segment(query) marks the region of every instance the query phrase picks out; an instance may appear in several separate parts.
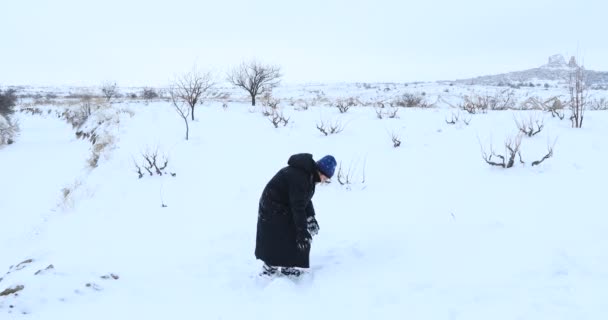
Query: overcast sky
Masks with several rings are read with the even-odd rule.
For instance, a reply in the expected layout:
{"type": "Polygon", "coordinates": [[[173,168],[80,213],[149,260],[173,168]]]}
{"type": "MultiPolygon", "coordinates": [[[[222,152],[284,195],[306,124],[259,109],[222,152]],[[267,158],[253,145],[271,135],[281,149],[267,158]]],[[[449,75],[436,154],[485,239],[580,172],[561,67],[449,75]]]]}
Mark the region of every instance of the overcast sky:
{"type": "Polygon", "coordinates": [[[282,67],[283,83],[354,82],[395,82],[448,80],[527,69],[545,64],[551,54],[578,55],[588,69],[608,71],[608,46],[605,17],[608,7],[603,0],[517,0],[499,1],[477,0],[442,1],[436,0],[413,1],[397,0],[349,1],[313,0],[300,1],[278,0],[175,0],[167,1],[145,0],[114,0],[94,1],[72,0],[5,0],[2,6],[0,49],[0,85],[96,85],[106,81],[115,81],[121,86],[166,85],[172,77],[189,69],[194,65],[215,72],[222,79],[229,68],[251,58],[282,67]]]}

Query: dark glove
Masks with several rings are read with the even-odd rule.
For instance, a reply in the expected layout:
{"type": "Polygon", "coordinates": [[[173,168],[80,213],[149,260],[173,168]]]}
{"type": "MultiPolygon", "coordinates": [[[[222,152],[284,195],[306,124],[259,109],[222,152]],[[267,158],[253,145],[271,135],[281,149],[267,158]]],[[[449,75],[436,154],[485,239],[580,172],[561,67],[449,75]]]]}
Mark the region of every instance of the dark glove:
{"type": "Polygon", "coordinates": [[[307,218],[307,228],[309,233],[313,236],[318,234],[320,228],[319,227],[318,223],[315,218],[314,216],[311,216],[307,218]]]}
{"type": "Polygon", "coordinates": [[[302,234],[297,235],[296,242],[298,249],[302,251],[309,250],[312,239],[312,238],[308,232],[306,232],[302,234]]]}

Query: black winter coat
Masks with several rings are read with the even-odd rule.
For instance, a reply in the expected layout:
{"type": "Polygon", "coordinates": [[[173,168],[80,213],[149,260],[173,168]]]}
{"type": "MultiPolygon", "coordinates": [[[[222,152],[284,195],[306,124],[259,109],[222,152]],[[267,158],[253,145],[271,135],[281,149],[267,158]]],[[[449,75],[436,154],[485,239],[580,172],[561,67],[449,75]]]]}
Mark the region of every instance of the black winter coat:
{"type": "Polygon", "coordinates": [[[298,237],[311,237],[307,228],[307,218],[315,215],[314,207],[311,199],[315,192],[315,184],[320,181],[315,162],[311,154],[303,153],[292,155],[288,161],[288,166],[280,169],[268,183],[263,191],[259,203],[255,254],[257,258],[273,266],[309,268],[309,256],[310,250],[299,250],[296,243],[298,237]]]}

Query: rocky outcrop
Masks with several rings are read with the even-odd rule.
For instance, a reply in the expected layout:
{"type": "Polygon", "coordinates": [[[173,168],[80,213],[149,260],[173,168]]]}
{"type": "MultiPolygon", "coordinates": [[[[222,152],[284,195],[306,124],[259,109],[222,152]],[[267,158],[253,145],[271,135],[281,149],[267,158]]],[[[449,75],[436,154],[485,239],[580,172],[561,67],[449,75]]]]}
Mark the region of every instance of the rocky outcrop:
{"type": "MultiPolygon", "coordinates": [[[[525,70],[493,75],[488,75],[465,79],[461,79],[454,81],[458,83],[484,85],[498,85],[521,84],[526,85],[530,83],[536,84],[544,82],[550,82],[567,83],[572,69],[578,66],[576,59],[573,55],[567,63],[564,57],[558,53],[549,57],[547,63],[539,67],[525,70]]],[[[608,72],[601,71],[585,70],[585,74],[588,84],[594,86],[604,86],[608,85],[608,72]]]]}

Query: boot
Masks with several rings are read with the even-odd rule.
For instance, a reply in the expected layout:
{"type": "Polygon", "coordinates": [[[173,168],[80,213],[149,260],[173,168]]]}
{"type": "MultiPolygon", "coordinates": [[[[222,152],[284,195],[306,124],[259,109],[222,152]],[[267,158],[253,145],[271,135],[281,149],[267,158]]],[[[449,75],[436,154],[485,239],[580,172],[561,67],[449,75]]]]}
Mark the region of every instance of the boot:
{"type": "Polygon", "coordinates": [[[302,273],[302,271],[292,267],[284,267],[282,268],[281,269],[281,273],[286,276],[293,277],[299,277],[302,273]]]}
{"type": "Polygon", "coordinates": [[[278,267],[271,266],[265,263],[264,263],[263,267],[263,271],[259,274],[262,276],[274,276],[278,271],[278,267]]]}

